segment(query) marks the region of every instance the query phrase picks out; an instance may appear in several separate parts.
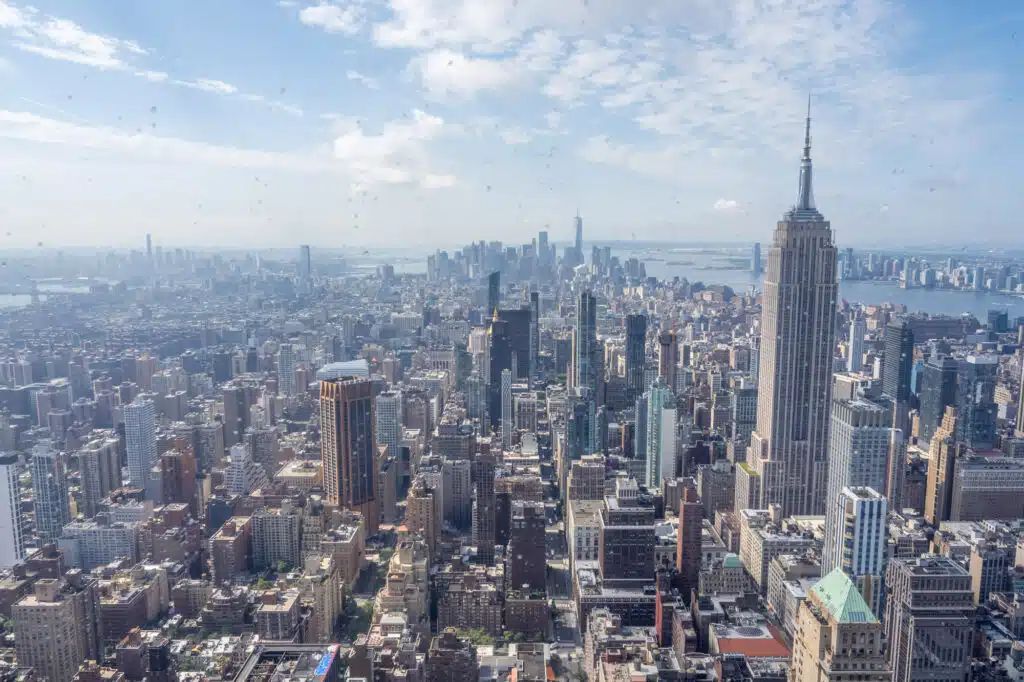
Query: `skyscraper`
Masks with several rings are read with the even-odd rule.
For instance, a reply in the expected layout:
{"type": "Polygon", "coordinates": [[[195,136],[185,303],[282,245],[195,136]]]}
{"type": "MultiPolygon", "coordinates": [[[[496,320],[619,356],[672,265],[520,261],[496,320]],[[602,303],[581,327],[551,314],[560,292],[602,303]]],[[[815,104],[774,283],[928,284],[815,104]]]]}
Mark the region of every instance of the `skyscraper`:
{"type": "Polygon", "coordinates": [[[489,453],[484,453],[477,455],[473,464],[476,492],[476,500],[474,508],[474,526],[476,530],[477,546],[477,557],[480,562],[489,565],[494,563],[494,551],[496,532],[495,517],[496,513],[494,484],[496,463],[494,456],[489,453]]]}
{"type": "Polygon", "coordinates": [[[582,264],[583,260],[583,220],[577,211],[577,214],[574,220],[575,232],[575,240],[574,245],[576,252],[578,263],[582,264]]]}
{"type": "Polygon", "coordinates": [[[647,317],[642,314],[631,314],[626,317],[625,323],[626,329],[626,383],[629,390],[629,397],[634,400],[644,392],[644,375],[646,367],[646,352],[645,348],[647,325],[647,317]]]}
{"type": "Polygon", "coordinates": [[[572,387],[584,387],[589,390],[592,396],[597,396],[597,385],[598,381],[595,357],[597,343],[596,332],[596,298],[588,291],[582,291],[579,296],[576,313],[576,325],[573,331],[573,346],[572,387]]]}
{"type": "Polygon", "coordinates": [[[992,449],[995,445],[997,433],[996,423],[997,411],[994,395],[998,372],[998,358],[993,355],[969,355],[959,363],[957,395],[957,429],[956,434],[957,440],[976,450],[992,449]]]}
{"type": "Polygon", "coordinates": [[[501,428],[502,444],[504,448],[511,449],[513,442],[513,412],[512,389],[512,378],[510,370],[502,370],[500,387],[501,395],[501,428]]]}
{"type": "MultiPolygon", "coordinates": [[[[827,480],[827,451],[837,289],[836,272],[837,255],[830,224],[815,207],[813,200],[810,125],[808,112],[797,203],[777,224],[768,257],[763,299],[757,430],[752,435],[746,467],[738,467],[737,490],[751,490],[759,508],[780,503],[784,515],[823,513],[827,480]]],[[[746,499],[737,509],[747,505],[746,499]]]]}
{"type": "Polygon", "coordinates": [[[857,585],[858,590],[877,616],[881,615],[884,572],[887,548],[887,520],[888,506],[886,498],[871,487],[845,487],[834,501],[828,503],[836,508],[829,510],[828,518],[837,520],[836,524],[826,529],[825,550],[835,563],[823,563],[822,572],[840,569],[857,585]]]}
{"type": "Polygon", "coordinates": [[[539,386],[540,382],[539,353],[540,355],[540,337],[539,314],[540,303],[539,292],[533,290],[530,294],[530,358],[529,375],[531,388],[535,388],[539,386]]]}
{"type": "Polygon", "coordinates": [[[308,293],[311,289],[311,278],[312,274],[311,259],[311,251],[309,245],[300,245],[299,250],[297,268],[297,273],[302,293],[308,293]]]}
{"type": "Polygon", "coordinates": [[[89,519],[101,510],[101,501],[111,492],[121,486],[121,472],[118,449],[118,441],[114,438],[92,440],[78,452],[79,463],[81,500],[78,510],[89,519]]]}
{"type": "Polygon", "coordinates": [[[847,363],[847,371],[852,372],[856,372],[860,371],[863,365],[864,339],[866,332],[866,324],[863,319],[857,318],[850,323],[849,336],[849,345],[847,363]]]}
{"type": "Polygon", "coordinates": [[[145,484],[157,456],[155,413],[154,403],[148,399],[138,399],[122,408],[125,426],[125,438],[129,476],[132,484],[139,488],[145,488],[145,484]]]}
{"type": "Polygon", "coordinates": [[[375,399],[375,442],[378,447],[386,445],[392,455],[397,455],[402,439],[402,396],[400,392],[394,391],[389,391],[377,395],[375,399]]]}
{"type": "Polygon", "coordinates": [[[691,596],[691,590],[698,590],[699,576],[702,560],[702,535],[704,507],[696,489],[695,482],[691,478],[684,480],[679,512],[676,555],[676,567],[679,573],[679,588],[685,600],[689,603],[691,596]]]}
{"type": "Polygon", "coordinates": [[[278,384],[279,392],[286,396],[292,396],[296,394],[296,366],[294,350],[293,346],[289,343],[281,343],[277,355],[277,364],[278,384]]]}
{"type": "Polygon", "coordinates": [[[925,443],[929,443],[940,425],[946,408],[956,404],[956,391],[959,366],[957,361],[950,357],[930,357],[926,362],[924,367],[920,397],[919,422],[919,439],[925,443]]]}
{"type": "Polygon", "coordinates": [[[824,573],[842,564],[842,537],[844,520],[840,515],[840,499],[844,489],[866,487],[885,492],[887,486],[890,440],[893,430],[890,426],[890,414],[884,407],[862,399],[837,401],[833,402],[828,457],[828,477],[826,519],[826,538],[822,567],[824,573]]]}
{"type": "Polygon", "coordinates": [[[752,250],[751,271],[754,276],[758,276],[762,274],[761,261],[761,247],[760,242],[754,242],[752,250]]]}
{"type": "Polygon", "coordinates": [[[502,372],[506,370],[511,371],[512,359],[512,350],[510,340],[508,336],[508,323],[500,319],[496,310],[488,332],[488,364],[489,368],[488,385],[488,405],[489,423],[492,430],[496,431],[500,428],[501,414],[501,380],[502,372]]]}
{"type": "Polygon", "coordinates": [[[24,560],[25,549],[24,524],[21,506],[18,464],[18,456],[14,453],[0,453],[0,568],[7,569],[24,560]]]}
{"type": "Polygon", "coordinates": [[[488,308],[485,314],[489,317],[494,315],[497,311],[500,304],[500,271],[493,271],[488,277],[488,308]]]}
{"type": "Polygon", "coordinates": [[[367,379],[341,378],[320,381],[320,425],[324,487],[328,504],[360,511],[363,515],[368,535],[375,534],[378,522],[376,507],[376,456],[374,444],[374,430],[372,381],[367,379]]]}
{"type": "MultiPolygon", "coordinates": [[[[912,328],[905,320],[897,319],[889,323],[885,328],[884,341],[883,378],[883,393],[904,406],[909,402],[911,393],[911,374],[913,362],[914,338],[912,328]]],[[[897,410],[901,409],[898,404],[897,410]]]]}
{"type": "Polygon", "coordinates": [[[1022,369],[1020,381],[1020,390],[1017,397],[1018,407],[1016,419],[1016,433],[1018,437],[1024,437],[1024,358],[1022,358],[1022,369]]]}
{"type": "Polygon", "coordinates": [[[30,470],[32,475],[34,508],[36,529],[41,543],[54,542],[59,538],[65,525],[71,521],[65,461],[60,453],[43,444],[35,445],[30,462],[30,470]]]}
{"type": "Polygon", "coordinates": [[[675,329],[662,331],[659,335],[658,339],[659,343],[659,377],[664,381],[665,385],[674,390],[676,389],[676,376],[678,361],[678,341],[675,329]]]}
{"type": "Polygon", "coordinates": [[[645,486],[651,491],[660,491],[663,481],[667,478],[674,478],[675,474],[677,415],[674,394],[659,378],[650,390],[648,401],[647,432],[647,448],[645,470],[645,486]]]}
{"type": "Polygon", "coordinates": [[[528,380],[530,371],[531,353],[531,311],[527,309],[500,309],[498,313],[498,319],[506,323],[506,333],[511,353],[510,364],[509,368],[512,372],[513,381],[518,382],[528,380]]]}
{"type": "Polygon", "coordinates": [[[884,620],[890,666],[893,671],[892,682],[958,682],[968,679],[975,618],[971,577],[967,571],[949,557],[930,555],[913,559],[894,559],[889,562],[886,575],[887,595],[884,620]]]}

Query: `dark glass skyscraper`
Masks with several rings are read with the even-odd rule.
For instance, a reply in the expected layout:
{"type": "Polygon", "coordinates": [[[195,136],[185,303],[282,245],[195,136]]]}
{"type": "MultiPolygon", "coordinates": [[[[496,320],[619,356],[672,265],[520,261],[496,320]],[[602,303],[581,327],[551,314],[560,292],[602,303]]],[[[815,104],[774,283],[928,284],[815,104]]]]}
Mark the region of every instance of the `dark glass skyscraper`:
{"type": "Polygon", "coordinates": [[[959,362],[957,394],[957,440],[973,449],[980,450],[991,449],[995,444],[997,431],[996,427],[997,409],[994,398],[995,389],[998,373],[998,358],[993,355],[970,355],[959,362]]]}
{"type": "Polygon", "coordinates": [[[508,322],[499,318],[496,313],[490,325],[488,342],[489,348],[489,367],[488,406],[489,422],[493,430],[497,431],[500,427],[502,410],[501,377],[503,369],[511,371],[512,357],[512,350],[508,334],[508,322]]]}
{"type": "Polygon", "coordinates": [[[926,442],[930,441],[941,423],[946,406],[955,406],[958,370],[958,362],[952,358],[930,358],[924,365],[920,403],[919,431],[920,439],[926,442]]]}
{"type": "Polygon", "coordinates": [[[510,366],[513,381],[522,381],[528,379],[530,370],[531,352],[531,311],[527,309],[507,309],[498,311],[498,319],[506,323],[506,334],[511,351],[510,366]]]}
{"type": "Polygon", "coordinates": [[[572,387],[588,388],[591,396],[597,396],[597,367],[595,361],[595,354],[597,345],[596,332],[596,298],[588,291],[583,291],[579,296],[576,313],[576,324],[573,333],[573,350],[572,387]]]}
{"type": "Polygon", "coordinates": [[[538,358],[540,353],[539,300],[539,292],[533,291],[530,295],[530,361],[529,374],[531,382],[534,386],[539,385],[540,379],[539,363],[538,358]]]}
{"type": "Polygon", "coordinates": [[[626,382],[630,392],[630,398],[634,399],[644,392],[644,379],[646,355],[645,349],[647,326],[647,317],[642,314],[631,314],[626,317],[626,382]]]}
{"type": "Polygon", "coordinates": [[[486,312],[487,316],[492,316],[497,310],[500,303],[500,271],[494,271],[488,277],[488,308],[486,312]]]}
{"type": "Polygon", "coordinates": [[[905,320],[897,319],[889,323],[885,329],[884,339],[883,382],[883,393],[903,405],[909,402],[911,394],[911,374],[913,362],[914,338],[913,332],[910,326],[905,320]]]}

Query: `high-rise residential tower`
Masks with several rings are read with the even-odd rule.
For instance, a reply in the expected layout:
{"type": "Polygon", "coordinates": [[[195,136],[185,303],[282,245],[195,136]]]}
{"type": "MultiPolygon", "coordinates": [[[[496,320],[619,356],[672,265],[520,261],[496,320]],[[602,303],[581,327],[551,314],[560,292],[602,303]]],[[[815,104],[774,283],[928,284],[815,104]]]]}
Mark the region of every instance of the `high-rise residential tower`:
{"type": "Polygon", "coordinates": [[[145,484],[157,456],[155,412],[154,402],[147,399],[139,399],[123,407],[123,411],[128,469],[131,482],[135,487],[145,488],[145,484]]]}
{"type": "MultiPolygon", "coordinates": [[[[768,257],[763,299],[761,344],[759,356],[759,390],[757,428],[752,435],[746,467],[738,467],[737,490],[751,491],[759,509],[780,503],[784,515],[823,513],[827,480],[827,437],[829,426],[837,290],[836,273],[837,254],[830,224],[813,205],[810,120],[808,112],[797,203],[777,224],[768,257]]],[[[748,505],[745,499],[738,509],[748,505]]]]}
{"type": "Polygon", "coordinates": [[[292,396],[296,394],[296,360],[293,346],[289,343],[281,343],[277,355],[277,364],[278,384],[279,392],[286,396],[292,396]]]}
{"type": "Polygon", "coordinates": [[[33,498],[36,529],[41,543],[54,542],[59,538],[65,525],[71,522],[66,467],[62,454],[44,444],[39,444],[33,449],[30,465],[33,488],[33,498]]]}
{"type": "Polygon", "coordinates": [[[663,480],[675,477],[676,461],[677,423],[677,411],[673,392],[659,378],[649,392],[648,401],[645,477],[644,485],[651,491],[660,491],[663,480]]]}
{"type": "Polygon", "coordinates": [[[751,268],[751,272],[754,276],[758,276],[762,274],[761,259],[761,247],[760,242],[755,242],[752,249],[751,268]]]}
{"type": "Polygon", "coordinates": [[[23,561],[25,552],[24,521],[21,507],[18,458],[17,453],[0,453],[0,568],[6,569],[23,561]]]}
{"type": "Polygon", "coordinates": [[[508,322],[500,320],[496,310],[488,332],[488,400],[489,423],[492,430],[496,431],[500,428],[501,414],[501,380],[502,372],[506,370],[511,371],[513,353],[508,333],[508,322]]]}
{"type": "Polygon", "coordinates": [[[328,504],[359,511],[363,514],[368,535],[375,533],[378,524],[376,501],[376,456],[374,442],[373,398],[372,381],[367,379],[342,378],[320,381],[320,420],[322,459],[324,486],[328,504]]]}

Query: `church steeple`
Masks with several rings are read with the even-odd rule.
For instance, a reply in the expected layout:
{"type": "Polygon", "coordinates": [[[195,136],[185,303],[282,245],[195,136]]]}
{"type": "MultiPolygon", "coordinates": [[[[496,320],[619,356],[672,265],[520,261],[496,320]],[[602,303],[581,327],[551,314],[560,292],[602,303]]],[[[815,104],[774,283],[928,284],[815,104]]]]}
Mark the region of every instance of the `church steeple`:
{"type": "Polygon", "coordinates": [[[811,210],[815,209],[812,185],[812,165],[810,153],[811,147],[810,127],[811,123],[810,110],[810,95],[808,97],[807,113],[805,127],[805,138],[800,170],[798,199],[795,207],[797,211],[804,210],[811,210]]]}

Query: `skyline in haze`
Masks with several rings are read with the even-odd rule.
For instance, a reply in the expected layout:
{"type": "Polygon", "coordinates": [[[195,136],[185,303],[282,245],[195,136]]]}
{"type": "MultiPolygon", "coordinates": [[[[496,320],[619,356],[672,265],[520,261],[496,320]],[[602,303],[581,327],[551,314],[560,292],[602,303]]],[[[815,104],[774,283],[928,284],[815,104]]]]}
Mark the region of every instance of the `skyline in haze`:
{"type": "Polygon", "coordinates": [[[813,3],[700,2],[587,0],[554,4],[543,0],[247,0],[112,8],[106,3],[51,0],[31,3],[0,1],[0,208],[7,247],[110,246],[140,248],[148,231],[163,246],[228,247],[451,246],[481,239],[523,243],[545,228],[555,243],[570,243],[578,206],[587,243],[635,237],[641,242],[767,244],[776,221],[795,201],[806,95],[812,93],[818,205],[830,216],[839,246],[916,245],[1024,245],[1016,222],[1024,206],[1015,184],[1021,144],[1013,126],[1020,117],[1021,11],[1013,1],[968,5],[825,0],[813,3]]]}

